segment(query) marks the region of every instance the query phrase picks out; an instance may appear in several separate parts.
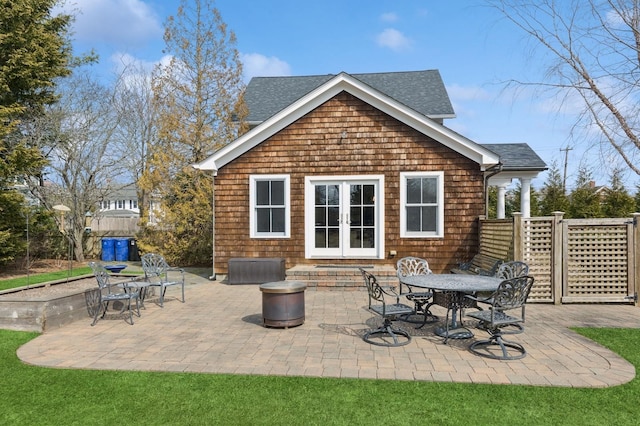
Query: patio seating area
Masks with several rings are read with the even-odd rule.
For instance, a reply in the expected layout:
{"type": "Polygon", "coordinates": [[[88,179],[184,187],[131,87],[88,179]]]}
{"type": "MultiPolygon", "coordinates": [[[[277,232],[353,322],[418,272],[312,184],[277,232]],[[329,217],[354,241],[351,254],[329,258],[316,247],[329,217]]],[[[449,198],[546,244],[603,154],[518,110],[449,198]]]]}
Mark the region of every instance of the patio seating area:
{"type": "MultiPolygon", "coordinates": [[[[45,333],[24,345],[18,352],[20,359],[29,364],[59,368],[160,371],[409,380],[474,383],[519,384],[572,387],[607,387],[629,382],[635,375],[634,366],[610,351],[571,331],[567,327],[640,327],[640,315],[637,307],[626,305],[565,305],[527,304],[527,330],[517,338],[527,349],[527,356],[521,360],[505,361],[479,357],[469,351],[468,346],[475,339],[487,338],[482,332],[470,340],[451,340],[446,345],[434,332],[437,322],[415,330],[416,324],[398,321],[393,323],[412,335],[411,344],[399,347],[385,347],[367,344],[362,338],[365,332],[380,325],[382,318],[367,309],[367,294],[364,286],[355,290],[305,290],[305,324],[287,329],[263,327],[261,293],[257,285],[228,285],[186,272],[185,283],[186,303],[180,303],[181,286],[169,287],[163,308],[150,303],[133,328],[119,319],[103,319],[90,328],[91,317],[45,333]]],[[[445,318],[445,309],[434,305],[434,314],[445,318]]],[[[473,319],[466,318],[466,325],[471,326],[473,319]]]]}

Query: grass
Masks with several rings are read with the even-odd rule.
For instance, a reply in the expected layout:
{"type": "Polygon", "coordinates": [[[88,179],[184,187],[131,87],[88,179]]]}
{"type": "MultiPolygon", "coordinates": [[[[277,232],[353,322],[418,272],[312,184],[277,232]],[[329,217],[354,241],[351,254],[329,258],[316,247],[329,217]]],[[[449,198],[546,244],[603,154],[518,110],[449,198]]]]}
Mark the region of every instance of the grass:
{"type": "Polygon", "coordinates": [[[63,270],[54,272],[30,275],[29,277],[24,276],[5,280],[0,280],[0,290],[5,290],[30,285],[62,279],[69,277],[75,277],[92,273],[91,267],[83,267],[71,269],[71,271],[67,270],[63,270]]]}
{"type": "MultiPolygon", "coordinates": [[[[3,374],[0,390],[0,425],[35,425],[99,425],[127,422],[145,425],[212,425],[406,425],[415,424],[456,425],[460,424],[487,425],[600,425],[605,424],[636,425],[639,414],[640,380],[636,379],[624,385],[602,389],[581,389],[503,385],[485,385],[400,381],[172,373],[131,372],[51,369],[21,364],[15,353],[19,346],[36,337],[36,333],[0,330],[0,358],[3,374]]],[[[640,329],[577,329],[580,333],[610,348],[630,361],[636,368],[640,367],[640,329]]]]}
{"type": "MultiPolygon", "coordinates": [[[[89,266],[85,267],[74,268],[70,271],[64,270],[53,272],[31,275],[27,278],[26,276],[4,280],[0,280],[0,291],[15,288],[47,282],[64,279],[68,277],[76,277],[93,273],[89,266]]],[[[127,274],[141,274],[141,271],[127,271],[127,274]]]]}

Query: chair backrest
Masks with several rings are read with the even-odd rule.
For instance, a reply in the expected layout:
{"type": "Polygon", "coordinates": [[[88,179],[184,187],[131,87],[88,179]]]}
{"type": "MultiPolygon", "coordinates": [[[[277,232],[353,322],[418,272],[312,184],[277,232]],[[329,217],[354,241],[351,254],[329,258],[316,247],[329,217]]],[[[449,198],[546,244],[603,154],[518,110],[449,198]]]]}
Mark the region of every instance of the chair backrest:
{"type": "Polygon", "coordinates": [[[376,277],[372,274],[361,268],[358,268],[361,272],[365,282],[368,291],[369,301],[369,307],[370,309],[373,301],[381,303],[383,307],[386,306],[384,297],[385,293],[384,291],[377,281],[376,277]]]}
{"type": "Polygon", "coordinates": [[[405,257],[397,260],[397,266],[396,273],[399,278],[410,276],[431,274],[432,272],[429,267],[428,262],[424,259],[413,257],[405,257]]]}
{"type": "Polygon", "coordinates": [[[505,311],[510,309],[523,308],[526,302],[534,282],[534,278],[530,276],[524,276],[507,279],[501,282],[498,288],[493,294],[491,298],[493,302],[493,308],[501,311],[505,311]]]}
{"type": "Polygon", "coordinates": [[[146,278],[157,277],[161,277],[165,275],[167,270],[169,266],[163,256],[159,254],[155,253],[148,253],[141,256],[142,267],[146,278]]]}
{"type": "Polygon", "coordinates": [[[529,272],[529,268],[527,264],[523,262],[519,261],[511,261],[509,262],[504,262],[499,266],[495,276],[505,280],[518,277],[522,277],[527,276],[529,272]]]}
{"type": "Polygon", "coordinates": [[[89,265],[92,269],[97,282],[100,289],[104,289],[105,288],[110,289],[110,275],[108,271],[104,267],[101,263],[95,262],[90,262],[89,265]]]}

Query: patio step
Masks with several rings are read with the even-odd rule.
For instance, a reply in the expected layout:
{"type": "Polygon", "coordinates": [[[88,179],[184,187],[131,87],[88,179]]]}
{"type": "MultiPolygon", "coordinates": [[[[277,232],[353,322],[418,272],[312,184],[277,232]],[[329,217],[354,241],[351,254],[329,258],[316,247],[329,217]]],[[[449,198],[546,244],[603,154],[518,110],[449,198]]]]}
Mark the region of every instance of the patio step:
{"type": "Polygon", "coordinates": [[[362,267],[375,275],[379,282],[383,285],[398,286],[398,281],[396,274],[395,267],[391,265],[377,265],[364,264],[360,265],[298,265],[291,268],[286,271],[286,280],[300,281],[306,283],[307,287],[311,287],[331,289],[349,289],[353,290],[360,289],[364,289],[364,283],[362,275],[358,268],[362,267]]]}

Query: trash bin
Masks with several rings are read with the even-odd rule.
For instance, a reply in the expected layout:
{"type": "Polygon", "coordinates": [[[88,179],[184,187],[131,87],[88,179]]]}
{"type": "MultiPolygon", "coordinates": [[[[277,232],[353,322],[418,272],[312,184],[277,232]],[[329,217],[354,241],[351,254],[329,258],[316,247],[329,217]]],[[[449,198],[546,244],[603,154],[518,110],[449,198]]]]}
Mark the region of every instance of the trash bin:
{"type": "Polygon", "coordinates": [[[128,249],[129,249],[129,238],[119,238],[115,240],[115,261],[128,261],[129,253],[128,249]]]}
{"type": "Polygon", "coordinates": [[[128,260],[131,261],[140,261],[139,248],[138,250],[137,242],[135,238],[130,238],[129,241],[129,247],[128,260]]]}
{"type": "Polygon", "coordinates": [[[101,260],[107,262],[115,260],[115,239],[111,238],[102,238],[102,253],[101,260]]]}

